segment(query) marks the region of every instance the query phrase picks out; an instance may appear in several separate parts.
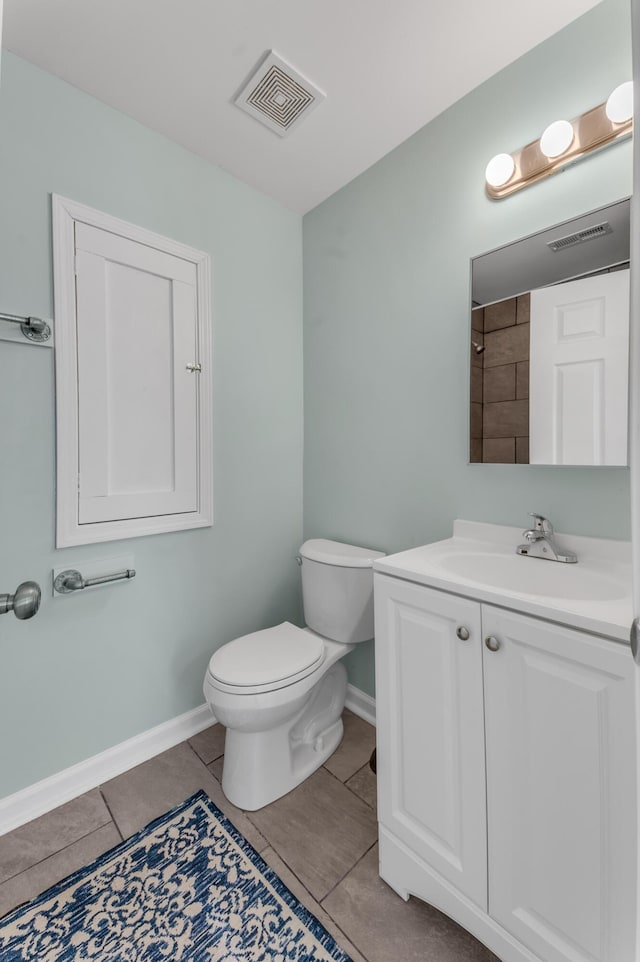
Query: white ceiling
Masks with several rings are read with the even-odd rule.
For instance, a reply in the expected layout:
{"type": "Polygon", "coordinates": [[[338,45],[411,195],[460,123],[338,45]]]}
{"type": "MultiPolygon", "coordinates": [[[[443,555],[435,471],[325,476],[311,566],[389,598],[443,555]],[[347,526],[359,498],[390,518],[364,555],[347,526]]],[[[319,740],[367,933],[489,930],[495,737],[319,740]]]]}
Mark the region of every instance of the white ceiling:
{"type": "Polygon", "coordinates": [[[12,52],[54,74],[202,156],[295,211],[305,213],[359,174],[474,87],[596,4],[597,0],[396,0],[76,0],[5,0],[3,45],[12,52]],[[326,100],[286,138],[281,138],[234,106],[233,99],[269,48],[275,51],[326,93],[326,100]]]}

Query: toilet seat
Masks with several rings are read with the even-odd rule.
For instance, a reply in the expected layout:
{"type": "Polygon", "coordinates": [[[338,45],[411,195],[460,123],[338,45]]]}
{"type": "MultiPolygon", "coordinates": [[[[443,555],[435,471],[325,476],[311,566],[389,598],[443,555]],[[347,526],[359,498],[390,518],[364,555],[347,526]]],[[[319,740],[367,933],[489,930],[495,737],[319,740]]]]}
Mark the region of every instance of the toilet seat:
{"type": "Polygon", "coordinates": [[[313,673],[325,660],[325,645],[319,636],[286,622],[279,625],[240,637],[224,645],[214,653],[210,660],[207,674],[213,686],[223,691],[248,694],[272,691],[289,686],[313,673]]]}

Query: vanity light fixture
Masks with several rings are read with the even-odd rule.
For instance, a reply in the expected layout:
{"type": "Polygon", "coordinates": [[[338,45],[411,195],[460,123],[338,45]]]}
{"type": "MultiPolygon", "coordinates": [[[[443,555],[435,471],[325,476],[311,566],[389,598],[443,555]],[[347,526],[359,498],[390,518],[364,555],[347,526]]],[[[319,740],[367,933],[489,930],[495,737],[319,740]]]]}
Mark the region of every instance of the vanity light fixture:
{"type": "Polygon", "coordinates": [[[545,129],[540,138],[511,153],[501,153],[492,158],[487,165],[485,173],[487,195],[493,199],[501,199],[552,174],[594,152],[630,136],[633,128],[633,83],[629,81],[618,86],[611,94],[606,102],[600,104],[571,121],[557,119],[545,129]]]}
{"type": "Polygon", "coordinates": [[[509,181],[515,170],[515,163],[511,154],[502,153],[493,157],[488,163],[485,174],[487,183],[495,188],[501,187],[509,181]]]}
{"type": "Polygon", "coordinates": [[[550,124],[544,131],[540,138],[540,149],[545,156],[549,159],[554,159],[565,153],[571,146],[574,140],[574,129],[572,124],[565,120],[557,120],[550,124]]]}
{"type": "Polygon", "coordinates": [[[609,120],[616,124],[628,122],[633,116],[633,82],[629,81],[618,86],[611,94],[606,102],[605,111],[609,120]]]}

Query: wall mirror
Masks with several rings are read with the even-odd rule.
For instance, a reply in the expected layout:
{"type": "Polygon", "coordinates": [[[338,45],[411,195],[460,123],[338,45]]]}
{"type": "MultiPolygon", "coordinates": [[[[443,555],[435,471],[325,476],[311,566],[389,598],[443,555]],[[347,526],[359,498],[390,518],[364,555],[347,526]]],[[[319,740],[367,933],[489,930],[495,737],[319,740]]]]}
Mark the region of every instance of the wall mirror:
{"type": "Polygon", "coordinates": [[[580,465],[627,465],[627,436],[629,313],[630,205],[628,198],[554,226],[474,258],[471,263],[470,426],[470,462],[475,463],[524,463],[580,465]]]}

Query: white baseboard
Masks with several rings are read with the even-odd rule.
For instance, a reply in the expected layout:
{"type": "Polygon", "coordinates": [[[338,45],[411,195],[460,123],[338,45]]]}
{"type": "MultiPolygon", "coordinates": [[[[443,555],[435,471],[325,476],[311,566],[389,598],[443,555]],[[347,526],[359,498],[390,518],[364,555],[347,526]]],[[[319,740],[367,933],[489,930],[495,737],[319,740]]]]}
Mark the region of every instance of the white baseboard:
{"type": "MultiPolygon", "coordinates": [[[[204,704],[182,715],[170,720],[0,800],[0,836],[40,816],[193,736],[215,722],[208,706],[204,704]]],[[[345,707],[375,727],[375,699],[349,683],[345,707]]]]}
{"type": "Polygon", "coordinates": [[[64,770],[0,800],[0,836],[68,801],[193,736],[216,722],[206,704],[159,725],[64,770]]]}
{"type": "Polygon", "coordinates": [[[376,723],[376,706],[375,699],[371,696],[350,684],[347,689],[347,696],[345,706],[349,710],[375,727],[376,723]]]}

